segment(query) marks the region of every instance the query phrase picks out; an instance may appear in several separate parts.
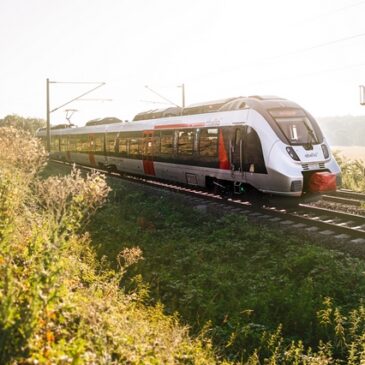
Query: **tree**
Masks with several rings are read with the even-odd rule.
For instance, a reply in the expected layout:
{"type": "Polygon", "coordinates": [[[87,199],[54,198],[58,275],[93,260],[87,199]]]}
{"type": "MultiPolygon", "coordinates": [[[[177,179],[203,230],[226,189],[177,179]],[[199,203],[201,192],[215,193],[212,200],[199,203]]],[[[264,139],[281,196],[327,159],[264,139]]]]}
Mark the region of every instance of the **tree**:
{"type": "Polygon", "coordinates": [[[16,114],[11,114],[13,115],[7,115],[4,119],[0,119],[0,127],[13,127],[17,129],[22,129],[27,131],[34,135],[37,129],[43,127],[45,127],[46,123],[45,120],[41,119],[33,118],[25,118],[16,114]]]}

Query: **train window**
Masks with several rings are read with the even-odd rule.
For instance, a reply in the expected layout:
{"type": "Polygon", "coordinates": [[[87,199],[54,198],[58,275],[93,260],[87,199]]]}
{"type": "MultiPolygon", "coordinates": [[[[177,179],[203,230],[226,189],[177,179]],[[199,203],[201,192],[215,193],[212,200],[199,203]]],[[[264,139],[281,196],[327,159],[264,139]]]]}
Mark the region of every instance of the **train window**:
{"type": "Polygon", "coordinates": [[[194,140],[195,130],[181,130],[183,131],[178,131],[178,154],[181,155],[192,155],[193,151],[194,140]]]}
{"type": "Polygon", "coordinates": [[[134,156],[139,154],[139,139],[137,138],[130,138],[129,141],[129,155],[134,156]]]}
{"type": "Polygon", "coordinates": [[[107,152],[112,153],[117,152],[119,151],[118,140],[118,133],[108,133],[107,136],[106,146],[107,152]]]}
{"type": "Polygon", "coordinates": [[[63,136],[63,138],[61,135],[60,140],[60,151],[64,152],[68,150],[68,140],[67,136],[63,136]]]}
{"type": "Polygon", "coordinates": [[[173,131],[163,131],[161,132],[160,141],[161,146],[160,148],[161,154],[173,154],[173,146],[174,136],[173,131]]]}
{"type": "Polygon", "coordinates": [[[199,155],[202,156],[208,156],[212,157],[217,155],[218,147],[218,129],[216,128],[209,128],[205,129],[205,128],[200,130],[199,137],[199,155]]]}
{"type": "Polygon", "coordinates": [[[77,149],[77,140],[76,136],[70,136],[68,140],[68,151],[76,151],[77,149]]]}
{"type": "Polygon", "coordinates": [[[153,154],[155,155],[160,153],[161,147],[161,139],[159,134],[157,133],[158,134],[154,134],[152,138],[153,144],[153,154]]]}
{"type": "Polygon", "coordinates": [[[127,154],[127,138],[123,137],[119,137],[119,151],[115,151],[118,152],[123,156],[126,156],[127,154]]]}
{"type": "Polygon", "coordinates": [[[300,117],[298,118],[276,118],[276,122],[277,122],[280,128],[288,140],[292,145],[297,144],[303,144],[312,143],[316,144],[319,143],[315,132],[308,118],[306,117],[300,117]]]}
{"type": "Polygon", "coordinates": [[[57,136],[52,136],[51,139],[51,143],[50,148],[51,146],[51,152],[58,152],[59,150],[59,137],[57,136]]]}
{"type": "Polygon", "coordinates": [[[104,150],[104,136],[102,135],[94,135],[90,140],[91,150],[95,152],[103,152],[104,150]]]}
{"type": "Polygon", "coordinates": [[[87,135],[77,135],[76,138],[76,144],[77,142],[76,150],[79,152],[88,152],[90,149],[90,145],[89,136],[87,135]]]}

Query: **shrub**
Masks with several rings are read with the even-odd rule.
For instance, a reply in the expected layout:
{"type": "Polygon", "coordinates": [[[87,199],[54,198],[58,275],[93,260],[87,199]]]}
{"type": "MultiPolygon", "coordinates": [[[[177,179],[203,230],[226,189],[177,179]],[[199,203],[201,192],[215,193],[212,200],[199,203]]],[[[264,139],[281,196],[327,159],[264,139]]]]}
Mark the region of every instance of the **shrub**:
{"type": "Polygon", "coordinates": [[[365,192],[365,166],[362,160],[353,160],[340,156],[339,152],[335,150],[334,154],[337,161],[341,169],[342,179],[342,188],[348,189],[360,192],[365,192]]]}
{"type": "Polygon", "coordinates": [[[147,307],[142,303],[147,293],[141,281],[133,293],[126,294],[119,285],[128,266],[132,265],[142,257],[139,248],[124,250],[119,257],[119,272],[107,270],[103,263],[96,260],[90,245],[90,237],[82,231],[90,216],[105,202],[109,189],[103,176],[94,172],[84,177],[75,169],[66,177],[52,177],[42,180],[37,175],[44,164],[46,156],[39,142],[24,132],[10,128],[0,128],[0,150],[8,152],[0,156],[0,364],[7,364],[159,364],[211,364],[216,362],[209,341],[201,338],[191,339],[186,328],[180,326],[175,316],[164,316],[161,306],[147,307]]]}

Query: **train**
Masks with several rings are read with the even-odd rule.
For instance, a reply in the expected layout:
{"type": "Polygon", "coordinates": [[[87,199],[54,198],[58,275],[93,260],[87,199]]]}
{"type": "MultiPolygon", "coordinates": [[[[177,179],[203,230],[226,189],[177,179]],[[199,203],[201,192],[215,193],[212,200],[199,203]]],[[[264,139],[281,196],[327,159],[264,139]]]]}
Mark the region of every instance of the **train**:
{"type": "MultiPolygon", "coordinates": [[[[251,194],[300,201],[307,201],[318,198],[323,193],[334,191],[341,183],[341,172],[328,143],[315,119],[304,109],[294,102],[280,97],[255,95],[247,97],[236,97],[190,105],[184,108],[176,107],[145,111],[136,115],[133,120],[128,122],[115,118],[107,118],[90,121],[83,127],[58,126],[51,128],[50,157],[57,160],[71,162],[121,173],[147,177],[215,191],[224,194],[238,195],[251,194]]],[[[46,128],[40,128],[36,134],[46,143],[46,128]]]]}

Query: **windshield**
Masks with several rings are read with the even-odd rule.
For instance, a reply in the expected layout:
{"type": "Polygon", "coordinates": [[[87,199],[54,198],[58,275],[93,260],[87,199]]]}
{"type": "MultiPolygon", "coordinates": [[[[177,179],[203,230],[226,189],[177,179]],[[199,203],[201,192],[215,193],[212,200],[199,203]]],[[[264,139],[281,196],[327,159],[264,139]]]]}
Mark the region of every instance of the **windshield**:
{"type": "Polygon", "coordinates": [[[311,122],[302,110],[298,109],[280,109],[270,111],[270,113],[274,119],[290,145],[310,145],[319,143],[319,139],[313,127],[311,122]]]}

